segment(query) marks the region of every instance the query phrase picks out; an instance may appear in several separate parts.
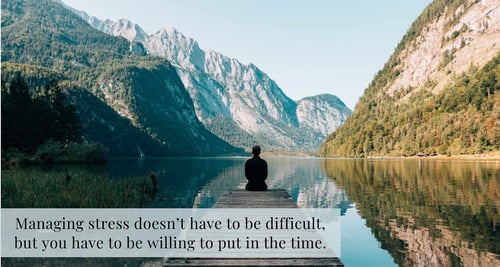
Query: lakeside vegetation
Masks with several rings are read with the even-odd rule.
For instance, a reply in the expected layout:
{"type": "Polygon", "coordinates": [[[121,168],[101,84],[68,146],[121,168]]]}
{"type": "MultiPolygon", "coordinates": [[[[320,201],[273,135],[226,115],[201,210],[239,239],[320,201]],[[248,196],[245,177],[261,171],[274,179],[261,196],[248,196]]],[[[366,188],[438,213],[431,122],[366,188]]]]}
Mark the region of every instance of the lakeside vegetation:
{"type": "Polygon", "coordinates": [[[138,177],[125,180],[116,180],[97,174],[91,174],[87,171],[69,166],[67,173],[45,171],[35,168],[30,167],[22,171],[15,169],[2,169],[1,192],[2,208],[139,208],[144,206],[151,198],[150,192],[154,189],[150,180],[145,177],[138,177]]]}
{"type": "Polygon", "coordinates": [[[86,141],[80,142],[74,142],[64,143],[55,141],[51,139],[39,146],[33,151],[23,151],[16,148],[10,148],[2,151],[2,165],[9,165],[40,164],[67,163],[102,163],[106,161],[107,148],[99,144],[90,143],[86,141]]]}
{"type": "Polygon", "coordinates": [[[30,88],[24,79],[19,76],[9,77],[2,75],[1,88],[2,97],[1,102],[2,122],[1,126],[2,138],[2,164],[49,163],[92,162],[105,162],[107,150],[103,145],[89,142],[82,137],[80,122],[74,104],[68,100],[64,87],[55,80],[50,80],[42,89],[30,88]]]}

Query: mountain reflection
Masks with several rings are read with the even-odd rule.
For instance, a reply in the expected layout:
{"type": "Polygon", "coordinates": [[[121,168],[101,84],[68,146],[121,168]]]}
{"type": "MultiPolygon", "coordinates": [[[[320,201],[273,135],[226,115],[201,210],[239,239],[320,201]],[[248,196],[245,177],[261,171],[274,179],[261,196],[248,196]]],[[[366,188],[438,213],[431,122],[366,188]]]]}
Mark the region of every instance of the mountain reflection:
{"type": "MultiPolygon", "coordinates": [[[[275,189],[280,188],[287,190],[300,208],[340,208],[343,215],[349,207],[357,210],[375,237],[382,244],[367,248],[366,253],[378,253],[381,248],[389,252],[396,263],[401,266],[500,266],[500,233],[498,229],[500,221],[500,162],[486,162],[455,160],[444,161],[411,159],[401,160],[356,160],[293,158],[267,158],[269,169],[268,186],[275,189]]],[[[151,172],[156,172],[160,190],[153,201],[146,205],[152,208],[210,208],[228,190],[244,188],[246,181],[244,174],[245,158],[170,158],[166,159],[118,159],[99,166],[62,165],[45,168],[29,166],[8,172],[3,171],[2,176],[13,175],[17,176],[54,178],[68,176],[97,179],[109,177],[118,180],[148,179],[151,172]]],[[[359,257],[358,248],[345,246],[344,259],[348,262],[350,257],[359,257]]],[[[356,231],[351,237],[356,245],[370,238],[356,231]]]]}
{"type": "MultiPolygon", "coordinates": [[[[164,158],[139,160],[127,159],[119,159],[108,162],[105,170],[112,177],[116,179],[128,179],[132,177],[148,177],[150,172],[154,172],[157,176],[160,190],[153,202],[146,207],[155,208],[210,208],[226,191],[236,189],[243,189],[247,181],[244,175],[244,165],[247,158],[230,157],[228,158],[164,158]]],[[[268,163],[269,171],[267,182],[268,188],[283,189],[287,190],[299,207],[310,208],[341,208],[343,213],[350,203],[343,190],[339,189],[334,182],[327,178],[320,164],[321,160],[313,158],[279,157],[265,158],[268,163]]]]}
{"type": "Polygon", "coordinates": [[[343,188],[360,213],[375,236],[389,252],[400,266],[500,266],[500,234],[498,227],[500,221],[499,210],[500,162],[412,160],[324,160],[321,164],[326,173],[339,187],[343,188]]]}
{"type": "MultiPolygon", "coordinates": [[[[269,169],[269,174],[267,182],[269,188],[284,189],[288,191],[299,207],[306,208],[340,208],[344,211],[350,205],[343,190],[339,189],[334,182],[326,178],[319,160],[313,159],[286,157],[277,157],[275,158],[267,158],[269,169]]],[[[225,191],[233,189],[244,189],[246,182],[244,175],[244,158],[239,161],[222,169],[199,190],[194,201],[193,207],[211,207],[225,191]]]]}

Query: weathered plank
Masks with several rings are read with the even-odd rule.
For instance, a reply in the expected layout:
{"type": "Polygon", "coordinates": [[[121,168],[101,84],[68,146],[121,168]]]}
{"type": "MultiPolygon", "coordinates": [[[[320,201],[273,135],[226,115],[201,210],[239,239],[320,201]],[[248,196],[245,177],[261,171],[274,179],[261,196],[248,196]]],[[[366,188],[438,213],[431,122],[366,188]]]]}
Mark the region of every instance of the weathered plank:
{"type": "Polygon", "coordinates": [[[176,258],[166,260],[167,266],[343,266],[342,262],[337,258],[191,258],[187,259],[176,258]]]}
{"type": "Polygon", "coordinates": [[[297,208],[297,206],[292,199],[286,190],[282,189],[272,189],[264,191],[247,191],[242,189],[240,190],[232,190],[225,193],[216,203],[212,208],[297,208]]]}

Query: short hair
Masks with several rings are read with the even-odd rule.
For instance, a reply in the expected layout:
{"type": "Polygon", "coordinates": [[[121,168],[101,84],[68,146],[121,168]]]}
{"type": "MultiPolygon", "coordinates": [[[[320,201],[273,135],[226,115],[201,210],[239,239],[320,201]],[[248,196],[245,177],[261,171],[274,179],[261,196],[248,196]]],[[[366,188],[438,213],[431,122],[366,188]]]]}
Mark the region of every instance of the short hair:
{"type": "Polygon", "coordinates": [[[261,151],[261,150],[260,146],[256,145],[252,147],[252,154],[257,155],[259,155],[261,151]]]}

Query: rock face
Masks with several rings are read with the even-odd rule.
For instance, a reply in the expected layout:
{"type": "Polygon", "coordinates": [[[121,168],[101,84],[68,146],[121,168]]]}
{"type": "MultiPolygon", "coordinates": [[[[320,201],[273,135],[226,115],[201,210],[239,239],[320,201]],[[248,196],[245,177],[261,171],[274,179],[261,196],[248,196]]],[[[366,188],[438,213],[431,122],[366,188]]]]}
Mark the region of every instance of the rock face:
{"type": "Polygon", "coordinates": [[[332,95],[325,95],[305,98],[297,103],[284,94],[280,87],[266,74],[253,64],[246,65],[211,50],[205,51],[200,48],[197,42],[172,28],[162,29],[151,35],[146,34],[138,25],[124,19],[115,22],[108,20],[102,21],[83,12],[74,10],[78,14],[92,26],[108,34],[125,37],[131,42],[142,43],[148,53],[166,58],[177,68],[179,76],[193,100],[197,117],[213,133],[233,145],[246,148],[253,143],[259,143],[272,150],[316,151],[327,134],[343,123],[351,112],[338,98],[332,95]]]}
{"type": "Polygon", "coordinates": [[[485,0],[481,1],[465,1],[453,10],[451,6],[444,9],[444,15],[425,26],[412,44],[405,47],[397,56],[399,63],[395,70],[400,72],[396,79],[384,89],[390,94],[406,88],[422,89],[426,83],[431,82],[436,83],[433,89],[434,93],[441,91],[446,85],[453,82],[453,78],[468,71],[471,66],[482,66],[498,54],[500,47],[500,3],[495,0],[485,0]]]}
{"type": "Polygon", "coordinates": [[[418,154],[474,154],[500,150],[500,115],[500,103],[498,71],[500,59],[500,2],[496,0],[475,1],[471,0],[434,0],[423,12],[412,25],[382,70],[379,71],[360,99],[353,113],[346,122],[327,138],[320,150],[320,154],[326,156],[359,157],[382,156],[410,156],[418,154]]]}
{"type": "Polygon", "coordinates": [[[351,112],[339,98],[331,95],[320,95],[301,99],[297,104],[297,115],[299,123],[302,127],[309,127],[325,136],[332,132],[341,125],[341,123],[347,119],[347,117],[351,112]]]}

